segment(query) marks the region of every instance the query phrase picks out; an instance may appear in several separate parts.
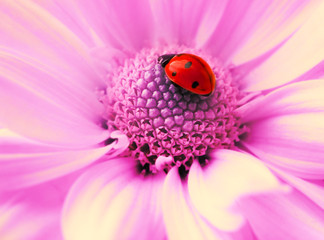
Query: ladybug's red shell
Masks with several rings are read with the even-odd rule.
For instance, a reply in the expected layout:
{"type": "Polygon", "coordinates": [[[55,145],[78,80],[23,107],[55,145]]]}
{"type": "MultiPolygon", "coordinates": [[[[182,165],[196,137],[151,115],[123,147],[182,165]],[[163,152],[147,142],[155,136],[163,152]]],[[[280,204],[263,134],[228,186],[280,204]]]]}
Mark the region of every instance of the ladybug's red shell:
{"type": "Polygon", "coordinates": [[[181,87],[196,94],[204,95],[208,95],[212,93],[215,87],[215,76],[212,70],[206,61],[199,57],[195,55],[191,54],[178,54],[174,55],[163,55],[165,56],[169,56],[170,59],[164,67],[165,72],[169,79],[181,87]]]}

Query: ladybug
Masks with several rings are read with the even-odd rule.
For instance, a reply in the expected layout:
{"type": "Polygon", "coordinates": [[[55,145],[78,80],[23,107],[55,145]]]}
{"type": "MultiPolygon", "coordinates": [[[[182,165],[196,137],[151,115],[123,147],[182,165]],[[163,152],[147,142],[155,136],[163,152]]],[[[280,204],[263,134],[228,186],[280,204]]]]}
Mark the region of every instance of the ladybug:
{"type": "Polygon", "coordinates": [[[216,81],[215,76],[211,68],[206,61],[199,57],[192,54],[183,53],[179,54],[171,54],[161,55],[158,59],[158,63],[163,67],[168,78],[174,83],[187,90],[196,94],[203,95],[210,95],[213,91],[215,87],[216,81]]]}

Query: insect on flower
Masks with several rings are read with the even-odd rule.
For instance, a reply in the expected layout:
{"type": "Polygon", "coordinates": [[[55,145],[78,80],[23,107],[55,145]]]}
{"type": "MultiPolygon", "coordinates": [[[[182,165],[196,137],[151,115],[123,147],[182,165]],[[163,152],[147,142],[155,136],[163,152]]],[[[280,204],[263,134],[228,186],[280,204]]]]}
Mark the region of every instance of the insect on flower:
{"type": "Polygon", "coordinates": [[[190,54],[180,53],[182,54],[169,54],[163,55],[158,58],[158,61],[164,69],[168,78],[176,84],[185,89],[194,93],[202,95],[208,95],[212,93],[215,87],[215,75],[210,67],[206,61],[196,55],[190,54]]]}
{"type": "Polygon", "coordinates": [[[172,0],[73,0],[67,1],[13,0],[0,0],[0,239],[21,240],[116,240],[194,240],[198,239],[237,240],[323,240],[324,232],[324,80],[324,54],[323,41],[324,3],[317,0],[203,0],[176,1],[172,0]]]}

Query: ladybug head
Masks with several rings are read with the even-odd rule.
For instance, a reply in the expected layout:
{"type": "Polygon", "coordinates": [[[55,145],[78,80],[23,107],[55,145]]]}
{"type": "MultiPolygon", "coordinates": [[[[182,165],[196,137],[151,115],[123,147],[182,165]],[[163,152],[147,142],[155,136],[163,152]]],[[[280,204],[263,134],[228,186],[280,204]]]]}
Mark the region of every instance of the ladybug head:
{"type": "Polygon", "coordinates": [[[159,65],[160,63],[163,68],[165,68],[165,67],[169,62],[176,54],[167,54],[159,56],[158,61],[159,65]]]}

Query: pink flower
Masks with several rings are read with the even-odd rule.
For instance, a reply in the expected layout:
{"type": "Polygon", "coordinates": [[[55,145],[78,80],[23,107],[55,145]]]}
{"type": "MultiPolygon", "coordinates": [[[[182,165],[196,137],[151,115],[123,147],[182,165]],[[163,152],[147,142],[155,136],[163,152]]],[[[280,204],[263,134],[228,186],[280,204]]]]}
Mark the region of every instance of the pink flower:
{"type": "Polygon", "coordinates": [[[283,239],[322,239],[324,233],[323,190],[324,160],[324,84],[323,79],[324,5],[318,1],[241,1],[237,0],[219,1],[126,1],[47,1],[5,0],[0,2],[0,163],[0,239],[260,239],[264,240],[283,239]],[[210,96],[195,95],[170,83],[157,59],[161,54],[186,52],[198,55],[208,62],[216,76],[216,89],[210,96]]]}

